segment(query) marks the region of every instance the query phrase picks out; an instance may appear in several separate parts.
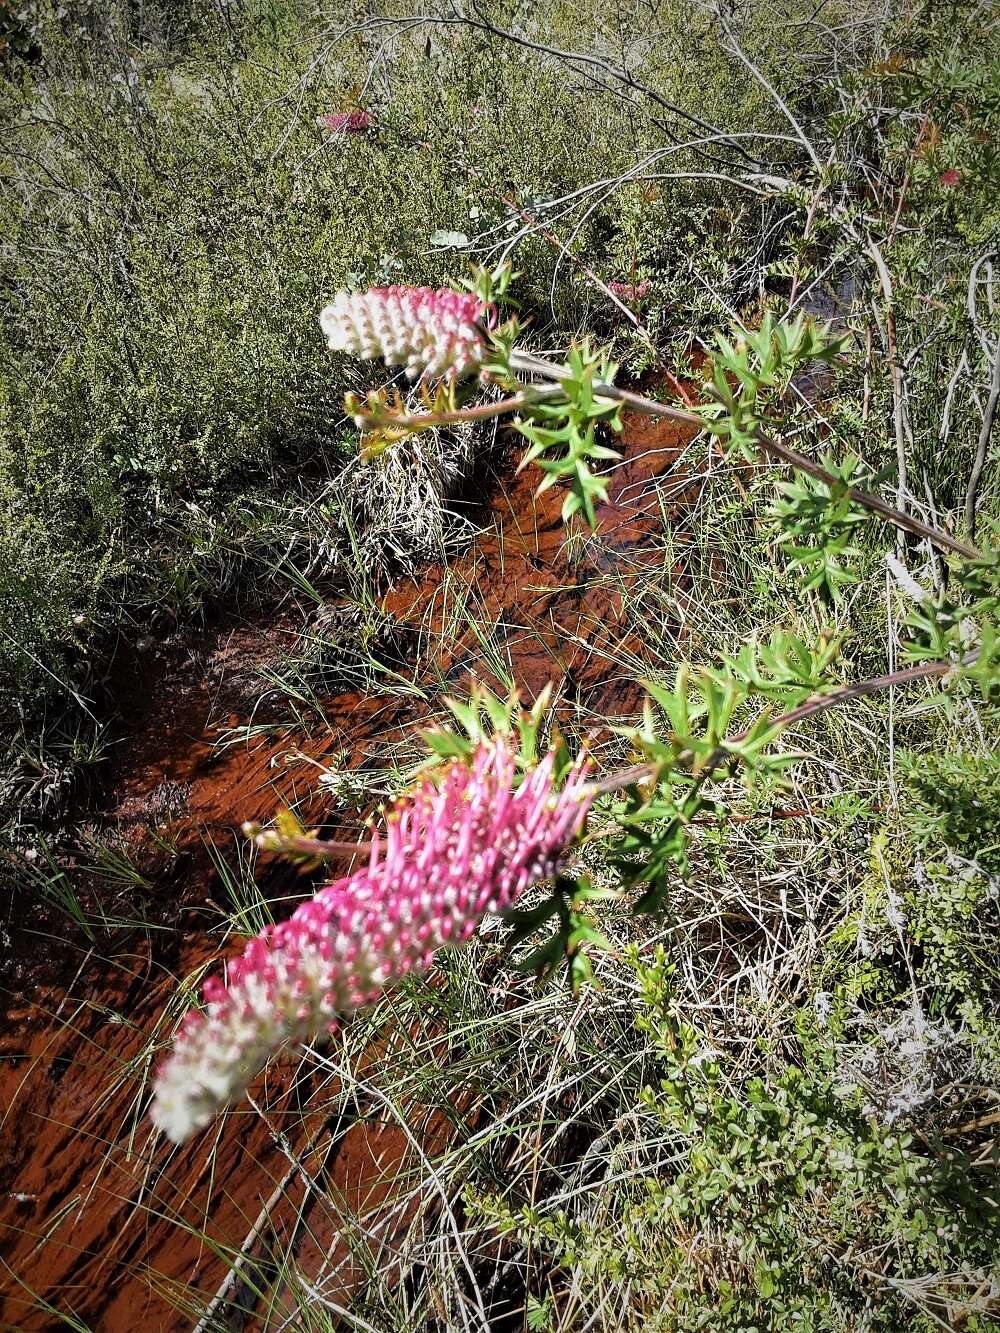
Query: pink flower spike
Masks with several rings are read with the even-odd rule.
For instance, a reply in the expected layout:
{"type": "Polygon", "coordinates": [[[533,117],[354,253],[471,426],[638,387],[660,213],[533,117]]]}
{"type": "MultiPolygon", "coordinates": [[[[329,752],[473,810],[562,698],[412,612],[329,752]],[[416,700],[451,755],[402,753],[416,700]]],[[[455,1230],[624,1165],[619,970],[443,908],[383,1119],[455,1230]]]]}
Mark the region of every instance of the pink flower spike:
{"type": "Polygon", "coordinates": [[[333,113],[320,116],[317,123],[322,127],[336,134],[344,135],[368,132],[373,126],[373,121],[369,112],[359,109],[348,112],[333,113]]]}
{"type": "Polygon", "coordinates": [[[427,967],[438,949],[468,940],[486,913],[506,910],[531,883],[552,877],[567,846],[581,831],[594,795],[586,783],[588,762],[581,755],[561,790],[554,789],[551,753],[513,790],[515,759],[504,736],[481,745],[468,764],[457,761],[446,768],[437,783],[427,779],[386,813],[384,838],[374,837],[368,866],[320,890],[287,920],[249,941],[242,957],[230,966],[226,985],[210,977],[203,990],[204,1010],[189,1013],[178,1030],[173,1051],[157,1074],[151,1113],[155,1125],[177,1144],[205,1125],[225,1102],[241,1092],[285,1042],[315,1040],[413,969],[427,967]]]}
{"type": "Polygon", "coordinates": [[[941,173],[939,177],[939,181],[942,186],[947,189],[952,189],[958,186],[961,180],[961,173],[955,169],[950,169],[941,173]]]}
{"type": "Polygon", "coordinates": [[[337,292],[332,303],[321,312],[320,323],[331,350],[345,352],[359,359],[382,358],[388,365],[403,365],[409,378],[461,378],[475,371],[485,356],[486,347],[478,325],[489,313],[478,296],[445,288],[391,286],[360,293],[337,292]]]}

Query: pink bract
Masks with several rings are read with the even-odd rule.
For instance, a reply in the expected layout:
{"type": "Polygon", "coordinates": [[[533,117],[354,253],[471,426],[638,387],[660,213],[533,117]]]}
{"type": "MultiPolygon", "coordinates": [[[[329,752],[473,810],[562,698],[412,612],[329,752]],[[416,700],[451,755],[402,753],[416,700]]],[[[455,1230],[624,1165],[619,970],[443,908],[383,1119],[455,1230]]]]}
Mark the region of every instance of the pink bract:
{"type": "Polygon", "coordinates": [[[383,838],[375,837],[367,867],[324,888],[297,909],[289,920],[264,930],[229,967],[226,982],[211,977],[204,985],[205,1010],[190,1012],[178,1032],[173,1052],[158,1072],[151,1115],[158,1128],[178,1144],[208,1122],[225,1101],[242,1092],[274,1052],[286,1042],[316,1039],[413,969],[426,969],[439,949],[467,942],[485,915],[507,909],[530,884],[552,876],[565,849],[581,830],[594,795],[586,783],[587,763],[581,755],[561,790],[555,790],[551,753],[514,790],[515,760],[505,737],[481,744],[469,763],[454,762],[435,783],[429,779],[387,811],[383,838]]]}

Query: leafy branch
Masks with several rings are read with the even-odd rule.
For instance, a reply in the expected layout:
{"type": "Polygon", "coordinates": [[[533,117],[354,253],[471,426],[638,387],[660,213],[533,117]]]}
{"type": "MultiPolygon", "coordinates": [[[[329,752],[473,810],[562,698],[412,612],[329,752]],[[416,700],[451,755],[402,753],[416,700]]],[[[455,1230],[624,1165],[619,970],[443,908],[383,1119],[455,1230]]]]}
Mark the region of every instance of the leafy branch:
{"type": "Polygon", "coordinates": [[[648,682],[643,721],[638,727],[618,729],[639,755],[641,761],[591,784],[593,795],[623,794],[610,807],[610,824],[597,836],[617,839],[609,860],[620,878],[619,888],[596,893],[584,877],[574,882],[564,877],[549,896],[532,908],[507,914],[516,931],[510,947],[552,923],[550,937],[521,966],[548,979],[562,956],[575,986],[589,975],[590,965],[578,957],[584,950],[606,947],[586,904],[595,898],[625,900],[636,887],[642,890],[631,906],[633,914],[664,912],[673,881],[689,874],[689,830],[707,814],[719,814],[717,803],[704,791],[706,782],[725,773],[740,772],[749,784],[776,776],[800,756],[774,747],[786,731],[814,716],[866,696],[936,678],[948,679],[952,687],[963,681],[988,693],[1000,680],[1000,640],[991,627],[980,648],[958,660],[925,661],[861,682],[833,685],[828,676],[839,655],[840,641],[825,636],[814,646],[777,631],[766,644],[747,644],[736,656],[723,658],[723,666],[695,672],[682,665],[671,688],[648,682]],[[729,728],[739,709],[756,699],[764,702],[748,725],[734,732],[729,728]]]}
{"type": "MultiPolygon", "coordinates": [[[[866,477],[858,457],[810,459],[784,443],[796,413],[787,408],[787,393],[796,373],[812,362],[834,362],[844,347],[827,329],[804,317],[782,323],[767,314],[758,328],[734,343],[720,335],[710,361],[706,402],[692,410],[658,402],[615,385],[616,366],[586,341],[572,345],[561,365],[543,360],[518,346],[524,330],[515,316],[492,328],[478,327],[485,349],[480,377],[506,391],[501,401],[462,409],[452,395],[441,411],[412,415],[377,399],[355,409],[361,424],[400,429],[507,415],[530,444],[520,466],[537,465],[545,474],[538,491],[568,480],[563,521],[581,513],[593,529],[597,501],[606,498],[606,482],[591,465],[620,456],[601,436],[622,430],[622,409],[683,422],[716,436],[727,458],[784,463],[793,474],[779,482],[771,511],[779,547],[803,590],[835,601],[860,578],[857,530],[873,516],[962,560],[955,577],[960,596],[920,595],[902,623],[911,633],[898,671],[852,684],[839,683],[831,675],[840,655],[840,639],[823,634],[814,645],[781,630],[721,658],[721,665],[697,670],[681,665],[671,686],[649,681],[642,723],[618,731],[631,745],[638,762],[591,784],[592,797],[613,796],[609,834],[617,840],[610,859],[621,880],[617,889],[596,891],[585,876],[560,875],[542,903],[507,913],[513,946],[544,928],[550,935],[522,964],[548,978],[563,958],[574,987],[589,975],[586,950],[606,946],[587,908],[596,897],[624,898],[638,888],[634,912],[662,912],[673,876],[687,875],[689,827],[717,808],[705,785],[719,775],[738,773],[750,784],[775,778],[798,757],[777,744],[790,727],[863,696],[936,678],[946,683],[943,700],[972,689],[991,699],[1000,683],[1000,559],[894,507],[871,490],[890,477],[866,477]]],[[[558,774],[567,772],[572,758],[556,727],[546,724],[547,692],[529,712],[479,689],[468,704],[450,704],[463,734],[440,729],[426,738],[437,760],[465,758],[494,731],[518,736],[521,772],[537,762],[539,734],[548,727],[559,748],[558,774]]],[[[506,291],[508,276],[481,273],[468,284],[491,312],[506,291]]]]}

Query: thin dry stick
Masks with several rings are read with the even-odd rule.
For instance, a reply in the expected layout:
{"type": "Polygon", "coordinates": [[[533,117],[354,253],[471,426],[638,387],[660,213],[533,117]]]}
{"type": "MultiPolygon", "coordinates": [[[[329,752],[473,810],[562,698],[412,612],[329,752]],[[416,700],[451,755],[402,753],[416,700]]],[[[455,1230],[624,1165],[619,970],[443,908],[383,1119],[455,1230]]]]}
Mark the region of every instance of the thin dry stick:
{"type": "Polygon", "coordinates": [[[965,500],[965,517],[966,527],[971,539],[975,538],[978,493],[986,461],[988,447],[1000,400],[1000,340],[993,352],[993,365],[990,392],[984,413],[973,467],[969,482],[965,500]]]}
{"type": "MultiPolygon", "coordinates": [[[[480,17],[456,12],[451,15],[423,14],[410,15],[404,21],[410,26],[423,24],[445,26],[465,26],[506,40],[525,49],[550,56],[571,66],[575,64],[597,69],[634,92],[649,98],[653,103],[674,116],[702,130],[715,141],[732,149],[753,166],[760,167],[762,163],[739,142],[739,136],[731,135],[679,105],[672,103],[633,75],[630,71],[592,53],[569,51],[533,40],[516,32],[502,28],[480,17]]],[[[401,20],[393,18],[370,19],[338,33],[338,39],[350,32],[378,26],[399,25],[401,20]]]]}
{"type": "Polygon", "coordinates": [[[886,309],[885,321],[887,352],[893,391],[893,414],[897,461],[897,509],[902,512],[907,492],[907,469],[904,409],[904,394],[905,388],[897,350],[893,290],[892,279],[881,251],[873,239],[868,241],[867,250],[875,265],[878,274],[886,309]]]}
{"type": "Polygon", "coordinates": [[[898,200],[887,240],[887,244],[891,243],[896,233],[911,183],[913,162],[917,157],[920,148],[925,136],[930,117],[930,111],[926,111],[922,120],[909,161],[907,165],[898,200]]]}
{"type": "Polygon", "coordinates": [[[743,50],[727,22],[721,7],[715,6],[715,18],[727,37],[731,51],[747,69],[754,79],[766,90],[794,130],[796,137],[805,149],[817,173],[822,173],[822,165],[816,151],[800,123],[788,105],[762,71],[750,59],[743,50]]]}
{"type": "MultiPolygon", "coordinates": [[[[820,201],[828,186],[821,173],[808,210],[802,232],[801,241],[803,247],[810,238],[817,218],[820,201]]],[[[792,280],[787,303],[786,314],[790,314],[795,307],[798,297],[802,268],[800,260],[796,265],[792,280]]],[[[829,168],[835,160],[837,148],[832,147],[825,166],[829,168]]]]}
{"type": "MultiPolygon", "coordinates": [[[[344,1130],[344,1116],[328,1118],[310,1141],[306,1142],[302,1154],[296,1155],[286,1137],[281,1131],[275,1129],[254,1098],[248,1095],[247,1099],[264,1122],[273,1140],[289,1161],[290,1167],[266,1201],[221,1284],[192,1333],[207,1333],[213,1318],[223,1303],[235,1297],[240,1277],[272,1214],[285,1194],[294,1176],[298,1174],[307,1192],[318,1195],[328,1206],[333,1207],[332,1201],[319,1185],[315,1176],[308,1171],[303,1164],[304,1159],[321,1151],[320,1138],[325,1130],[330,1130],[317,1175],[322,1176],[331,1153],[341,1140],[344,1130]]],[[[353,1123],[353,1118],[347,1117],[347,1124],[353,1123]]]]}
{"type": "Polygon", "coordinates": [[[296,1166],[291,1166],[278,1183],[262,1207],[254,1224],[240,1248],[222,1283],[206,1307],[202,1316],[193,1329],[193,1333],[207,1333],[217,1312],[228,1300],[250,1258],[250,1254],[260,1239],[274,1209],[278,1205],[297,1170],[296,1166]]]}
{"type": "Polygon", "coordinates": [[[538,234],[563,255],[623,313],[650,348],[655,349],[651,334],[635,312],[616,295],[609,285],[604,282],[585,261],[575,255],[534,215],[524,210],[517,201],[501,191],[499,197],[523,219],[535,225],[538,234]]]}

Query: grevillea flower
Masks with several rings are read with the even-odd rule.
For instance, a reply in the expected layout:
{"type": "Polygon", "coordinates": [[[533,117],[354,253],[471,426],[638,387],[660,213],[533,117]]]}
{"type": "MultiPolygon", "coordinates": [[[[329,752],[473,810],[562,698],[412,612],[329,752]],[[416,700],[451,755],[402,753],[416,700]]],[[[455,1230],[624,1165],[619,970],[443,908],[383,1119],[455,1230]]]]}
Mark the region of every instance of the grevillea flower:
{"type": "Polygon", "coordinates": [[[438,949],[467,942],[486,913],[507,909],[529,884],[552,876],[567,845],[581,830],[593,796],[586,783],[586,761],[580,757],[561,790],[555,791],[551,753],[514,789],[515,761],[505,737],[481,745],[469,763],[451,763],[437,783],[428,779],[388,811],[383,839],[375,837],[367,867],[320,890],[285,922],[264,930],[229,968],[226,983],[211,977],[204,986],[204,1010],[189,1013],[179,1031],[173,1052],[158,1072],[151,1115],[157,1126],[177,1143],[206,1124],[225,1101],[240,1093],[282,1043],[315,1039],[336,1027],[338,1020],[377,998],[384,988],[414,969],[427,968],[438,949]]]}
{"type": "Polygon", "coordinates": [[[369,112],[360,109],[349,112],[343,112],[321,115],[317,119],[320,126],[334,133],[343,135],[361,133],[365,132],[372,128],[372,118],[369,112]]]}
{"type": "Polygon", "coordinates": [[[362,359],[380,357],[390,365],[403,365],[411,379],[421,375],[425,378],[462,377],[477,369],[487,350],[478,324],[488,312],[477,295],[442,288],[390,286],[359,293],[339,292],[320,315],[321,326],[331,349],[362,359]]]}
{"type": "Polygon", "coordinates": [[[650,291],[652,284],[647,278],[638,283],[610,282],[607,287],[616,297],[625,302],[642,300],[650,291]]]}

